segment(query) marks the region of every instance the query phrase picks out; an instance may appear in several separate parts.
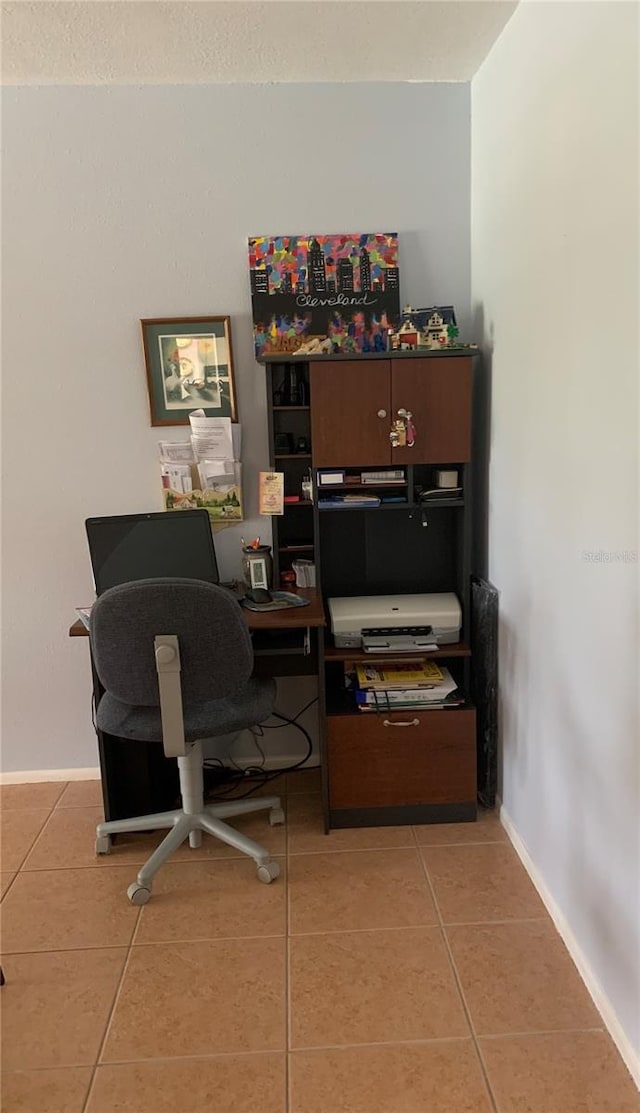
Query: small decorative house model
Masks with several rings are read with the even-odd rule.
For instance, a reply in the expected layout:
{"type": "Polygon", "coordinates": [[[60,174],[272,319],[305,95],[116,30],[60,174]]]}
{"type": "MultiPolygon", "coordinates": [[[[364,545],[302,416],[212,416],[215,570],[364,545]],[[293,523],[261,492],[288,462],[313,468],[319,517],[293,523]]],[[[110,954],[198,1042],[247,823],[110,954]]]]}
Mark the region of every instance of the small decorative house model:
{"type": "Polygon", "coordinates": [[[408,304],[403,310],[399,327],[389,333],[391,350],[413,350],[419,348],[438,349],[449,346],[455,346],[458,334],[454,306],[449,306],[414,309],[408,304]]]}

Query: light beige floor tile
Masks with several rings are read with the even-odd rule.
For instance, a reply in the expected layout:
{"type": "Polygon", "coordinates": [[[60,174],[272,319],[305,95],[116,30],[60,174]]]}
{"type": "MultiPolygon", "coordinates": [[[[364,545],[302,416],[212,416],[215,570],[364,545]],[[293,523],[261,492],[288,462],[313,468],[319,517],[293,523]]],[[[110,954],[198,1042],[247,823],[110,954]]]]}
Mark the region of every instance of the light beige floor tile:
{"type": "Polygon", "coordinates": [[[508,842],[508,837],[500,821],[497,811],[478,810],[477,822],[461,823],[416,825],[414,829],[418,843],[423,846],[494,842],[508,842]]]}
{"type": "MultiPolygon", "coordinates": [[[[98,807],[56,808],[24,865],[25,870],[97,866],[104,868],[115,865],[140,865],[147,859],[167,832],[155,832],[121,836],[114,846],[111,854],[95,857],[95,827],[102,818],[102,809],[98,807]]],[[[273,854],[284,853],[286,843],[285,826],[270,827],[267,811],[229,820],[230,825],[261,844],[273,854]]],[[[202,848],[192,849],[187,843],[172,855],[172,861],[193,861],[211,858],[230,857],[244,857],[240,852],[204,834],[202,848]]]]}
{"type": "Polygon", "coordinates": [[[0,897],[4,897],[11,884],[11,883],[16,875],[15,871],[7,872],[0,872],[0,897]]]}
{"type": "Polygon", "coordinates": [[[134,947],[123,982],[103,1056],[105,1062],[182,1056],[281,1050],[285,1047],[285,939],[263,939],[249,943],[243,940],[170,944],[134,947]]]}
{"type": "Polygon", "coordinates": [[[139,910],[129,903],[126,893],[128,885],[133,879],[132,871],[124,867],[111,870],[83,869],[24,872],[19,874],[2,906],[2,953],[77,949],[95,947],[127,946],[131,941],[139,910]]]}
{"type": "Polygon", "coordinates": [[[90,780],[86,781],[73,781],[68,783],[57,803],[56,807],[102,807],[103,802],[102,789],[102,784],[100,780],[90,780]]]}
{"type": "Polygon", "coordinates": [[[501,1113],[623,1113],[639,1113],[640,1097],[609,1036],[605,1032],[587,1033],[571,1033],[481,1040],[481,1047],[491,1085],[501,1113]]]}
{"type": "Polygon", "coordinates": [[[3,1113],[82,1113],[86,1096],[91,1078],[92,1069],[88,1067],[48,1070],[5,1073],[2,1079],[2,1102],[1,1106],[3,1113]]]}
{"type": "Polygon", "coordinates": [[[490,1113],[491,1107],[476,1055],[469,1039],[434,1043],[335,1049],[292,1053],[290,1057],[291,1096],[290,1113],[382,1113],[490,1113]]]}
{"type": "Polygon", "coordinates": [[[3,871],[17,870],[21,865],[51,813],[48,809],[28,809],[2,811],[0,818],[0,862],[3,871]]]}
{"type": "Polygon", "coordinates": [[[336,850],[353,850],[402,847],[411,847],[415,845],[411,826],[341,829],[333,830],[326,836],[324,832],[321,797],[317,794],[293,794],[288,797],[287,810],[288,845],[290,853],[329,852],[336,850]]]}
{"type": "Polygon", "coordinates": [[[416,926],[437,923],[437,918],[418,852],[410,849],[395,849],[292,856],[290,860],[290,932],[299,933],[416,926]]]}
{"type": "Polygon", "coordinates": [[[164,866],[154,880],[152,900],[143,908],[135,943],[178,941],[205,939],[284,935],[286,931],[285,878],[285,859],[278,859],[281,870],[280,877],[268,885],[258,882],[255,863],[246,860],[229,859],[225,860],[171,863],[164,866]]]}
{"type": "Polygon", "coordinates": [[[335,1045],[403,1041],[468,1035],[468,1029],[443,942],[438,928],[412,928],[404,930],[297,936],[290,940],[291,1045],[295,1048],[325,1047],[335,1045]]]}
{"type": "Polygon", "coordinates": [[[61,781],[57,782],[41,782],[0,786],[0,810],[31,809],[50,809],[54,807],[66,786],[66,782],[61,781]]]}
{"type": "Polygon", "coordinates": [[[127,841],[119,842],[111,855],[95,857],[96,824],[103,820],[102,807],[75,807],[71,808],[56,808],[51,815],[49,822],[34,846],[24,865],[25,870],[91,867],[103,867],[113,865],[134,865],[143,863],[159,840],[160,834],[126,836],[127,841]]]}
{"type": "Polygon", "coordinates": [[[481,1035],[600,1027],[602,1022],[560,938],[549,920],[501,924],[448,927],[446,931],[475,1029],[481,1035]]]}
{"type": "Polygon", "coordinates": [[[70,951],[8,956],[2,961],[7,983],[1,989],[3,1012],[2,1059],[4,1071],[25,1070],[33,1068],[90,1065],[95,1062],[126,956],[126,948],[100,950],[70,951]]]}
{"type": "Polygon", "coordinates": [[[285,1054],[258,1054],[252,1055],[142,1063],[98,1067],[86,1113],[202,1113],[285,1113],[285,1054]]]}
{"type": "Polygon", "coordinates": [[[321,790],[321,772],[320,768],[307,769],[301,768],[300,769],[288,774],[286,780],[288,795],[294,795],[310,793],[319,793],[321,790]]]}
{"type": "Polygon", "coordinates": [[[546,910],[524,868],[510,846],[497,843],[483,845],[449,846],[423,848],[422,852],[444,923],[458,923],[547,917],[546,910]]]}

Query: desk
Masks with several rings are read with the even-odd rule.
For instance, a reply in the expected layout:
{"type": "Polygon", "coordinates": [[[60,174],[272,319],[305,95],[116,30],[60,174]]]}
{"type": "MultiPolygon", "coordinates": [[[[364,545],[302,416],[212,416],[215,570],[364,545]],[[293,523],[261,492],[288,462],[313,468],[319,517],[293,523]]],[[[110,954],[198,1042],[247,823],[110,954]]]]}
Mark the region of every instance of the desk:
{"type": "MultiPolygon", "coordinates": [[[[178,795],[177,762],[165,758],[161,744],[140,742],[109,735],[97,730],[105,816],[107,821],[172,809],[178,795]]],[[[278,611],[258,612],[241,609],[249,628],[257,636],[254,650],[255,670],[260,675],[292,675],[318,673],[318,662],[323,650],[323,629],[326,621],[321,594],[315,589],[299,589],[295,593],[309,600],[309,606],[278,611]],[[311,655],[278,646],[278,636],[287,631],[303,631],[308,629],[315,634],[311,655]],[[270,648],[269,641],[273,635],[274,646],[270,648]]],[[[94,703],[98,703],[104,692],[91,659],[94,703]]],[[[88,637],[88,631],[81,620],[76,620],[68,631],[70,637],[88,637]]]]}

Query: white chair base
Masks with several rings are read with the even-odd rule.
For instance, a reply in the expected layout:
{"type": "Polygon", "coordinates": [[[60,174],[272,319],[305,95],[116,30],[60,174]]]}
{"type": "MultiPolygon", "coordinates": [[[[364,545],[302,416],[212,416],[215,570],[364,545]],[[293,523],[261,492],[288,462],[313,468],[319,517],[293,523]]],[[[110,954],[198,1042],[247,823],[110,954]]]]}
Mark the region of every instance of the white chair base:
{"type": "Polygon", "coordinates": [[[257,797],[204,807],[202,748],[200,742],[195,742],[185,756],[178,759],[183,809],[101,823],[96,828],[96,855],[111,853],[111,835],[147,831],[170,829],[168,833],[151,856],[139,870],[136,881],[129,886],[128,895],[131,902],[136,905],[145,904],[150,899],[153,878],[161,866],[188,837],[190,846],[196,848],[201,845],[203,831],[217,838],[252,858],[257,863],[257,875],[260,881],[268,884],[279,875],[279,867],[266,849],[222,821],[226,818],[243,815],[261,810],[269,810],[271,825],[284,823],[284,814],[279,797],[257,797]]]}

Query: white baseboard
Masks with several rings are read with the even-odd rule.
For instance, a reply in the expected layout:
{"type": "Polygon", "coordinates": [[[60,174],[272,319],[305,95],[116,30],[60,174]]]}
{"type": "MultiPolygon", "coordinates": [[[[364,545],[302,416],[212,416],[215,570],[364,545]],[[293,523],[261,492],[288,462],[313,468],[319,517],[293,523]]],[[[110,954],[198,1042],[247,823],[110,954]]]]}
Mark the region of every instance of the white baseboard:
{"type": "Polygon", "coordinates": [[[20,784],[46,782],[88,780],[100,780],[100,771],[98,767],[82,768],[34,770],[0,773],[0,784],[20,784]]]}
{"type": "Polygon", "coordinates": [[[569,924],[546,885],[503,804],[497,800],[501,822],[512,844],[549,914],[573,961],[601,1017],[637,1087],[640,1091],[640,1058],[623,1029],[611,1004],[594,974],[569,924]]]}
{"type": "MultiPolygon", "coordinates": [[[[63,781],[100,780],[100,767],[83,768],[36,770],[0,773],[0,784],[20,784],[63,781]]],[[[266,771],[274,772],[281,768],[287,768],[300,760],[300,752],[296,754],[279,754],[275,756],[268,756],[264,767],[266,771]]],[[[257,764],[256,759],[240,758],[235,763],[242,768],[252,767],[257,764]]],[[[313,752],[304,768],[310,769],[319,766],[319,758],[313,752]]]]}

